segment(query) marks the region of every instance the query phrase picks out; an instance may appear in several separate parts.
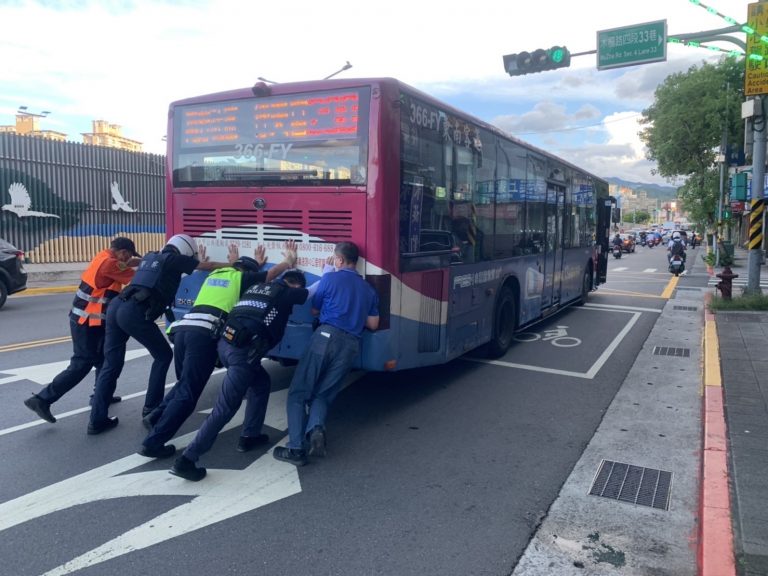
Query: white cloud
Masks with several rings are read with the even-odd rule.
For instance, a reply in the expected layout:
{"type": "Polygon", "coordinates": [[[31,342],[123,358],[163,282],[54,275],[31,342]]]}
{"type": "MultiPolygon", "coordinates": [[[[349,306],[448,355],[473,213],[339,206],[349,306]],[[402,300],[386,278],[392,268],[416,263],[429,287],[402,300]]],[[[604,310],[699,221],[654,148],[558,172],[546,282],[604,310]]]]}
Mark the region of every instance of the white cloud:
{"type": "MultiPolygon", "coordinates": [[[[393,76],[451,102],[469,94],[495,112],[476,114],[513,132],[554,130],[604,122],[601,128],[540,135],[561,151],[584,151],[578,159],[602,175],[613,175],[611,166],[648,172],[648,164],[630,131],[638,126],[614,114],[636,113],[651,104],[654,90],[669,72],[684,70],[710,53],[670,44],[668,62],[600,72],[596,71],[594,55],[575,56],[569,69],[511,79],[503,70],[501,55],[558,44],[569,46],[572,53],[594,50],[597,31],[665,18],[672,33],[722,28],[725,22],[687,1],[647,0],[641,3],[593,2],[562,0],[524,4],[477,0],[468,5],[460,0],[391,0],[383,5],[340,0],[327,4],[298,0],[284,6],[234,0],[49,0],[0,2],[0,22],[4,23],[0,46],[3,62],[0,73],[0,124],[12,124],[14,110],[23,103],[33,110],[52,110],[43,127],[68,132],[72,140],[91,130],[91,119],[103,119],[123,126],[123,135],[143,142],[146,151],[163,152],[169,102],[190,96],[250,86],[260,75],[280,82],[321,78],[339,69],[348,59],[354,66],[344,77],[393,76]]],[[[749,0],[711,0],[723,12],[744,22],[749,0]]]]}

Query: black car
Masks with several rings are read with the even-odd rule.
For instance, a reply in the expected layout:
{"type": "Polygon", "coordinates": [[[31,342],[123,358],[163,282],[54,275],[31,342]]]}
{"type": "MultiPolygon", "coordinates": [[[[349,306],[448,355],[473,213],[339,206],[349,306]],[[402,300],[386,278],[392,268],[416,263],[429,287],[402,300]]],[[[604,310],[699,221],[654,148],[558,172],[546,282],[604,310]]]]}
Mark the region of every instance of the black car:
{"type": "Polygon", "coordinates": [[[24,268],[24,253],[6,241],[0,238],[0,309],[4,305],[9,295],[25,290],[27,281],[27,274],[24,268]]]}

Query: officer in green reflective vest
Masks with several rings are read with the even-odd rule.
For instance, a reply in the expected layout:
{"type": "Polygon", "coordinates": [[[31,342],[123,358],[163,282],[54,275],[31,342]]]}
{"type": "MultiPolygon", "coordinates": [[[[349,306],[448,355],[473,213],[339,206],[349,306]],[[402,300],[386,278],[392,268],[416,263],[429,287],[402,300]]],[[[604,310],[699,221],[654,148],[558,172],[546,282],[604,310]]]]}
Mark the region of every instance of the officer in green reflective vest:
{"type": "Polygon", "coordinates": [[[165,444],[170,440],[193,411],[202,392],[215,366],[217,358],[217,341],[228,314],[248,288],[257,283],[268,282],[296,264],[297,257],[295,240],[285,242],[283,254],[285,260],[266,271],[260,270],[266,260],[264,246],[259,246],[254,253],[255,258],[241,257],[230,267],[218,269],[209,274],[203,284],[191,310],[180,320],[173,323],[168,331],[174,345],[174,360],[178,381],[166,396],[161,405],[144,418],[144,424],[150,430],[139,453],[149,458],[163,458],[172,456],[175,452],[175,446],[165,444]]]}

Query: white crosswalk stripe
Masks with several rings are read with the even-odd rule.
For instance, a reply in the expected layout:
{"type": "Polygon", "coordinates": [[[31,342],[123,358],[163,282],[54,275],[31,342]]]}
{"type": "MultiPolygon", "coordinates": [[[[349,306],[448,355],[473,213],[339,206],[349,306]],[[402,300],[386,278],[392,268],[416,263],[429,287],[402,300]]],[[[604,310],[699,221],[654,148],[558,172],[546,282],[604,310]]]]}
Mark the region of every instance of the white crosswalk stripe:
{"type": "MultiPolygon", "coordinates": [[[[737,278],[732,280],[732,285],[735,287],[746,287],[748,283],[748,278],[737,278]]],[[[711,287],[715,285],[721,280],[715,276],[709,278],[708,285],[711,287]]],[[[768,279],[761,279],[759,284],[761,289],[768,289],[768,279]]]]}

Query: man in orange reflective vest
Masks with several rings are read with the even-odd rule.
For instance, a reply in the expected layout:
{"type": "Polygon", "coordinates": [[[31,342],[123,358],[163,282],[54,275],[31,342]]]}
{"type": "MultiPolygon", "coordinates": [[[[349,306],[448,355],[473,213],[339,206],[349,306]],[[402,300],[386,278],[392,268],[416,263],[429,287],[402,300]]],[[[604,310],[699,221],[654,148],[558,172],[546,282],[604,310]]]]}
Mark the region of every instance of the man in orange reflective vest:
{"type": "MultiPolygon", "coordinates": [[[[67,368],[59,374],[43,390],[24,401],[25,406],[36,413],[41,419],[55,424],[56,418],[51,414],[50,406],[83,380],[94,366],[98,374],[103,362],[103,348],[105,337],[105,322],[107,305],[133,277],[140,258],[131,239],[124,237],[118,237],[111,241],[110,248],[103,250],[95,256],[83,274],[69,315],[71,335],[74,353],[67,368]]],[[[115,397],[114,401],[119,401],[119,397],[115,397]]]]}

